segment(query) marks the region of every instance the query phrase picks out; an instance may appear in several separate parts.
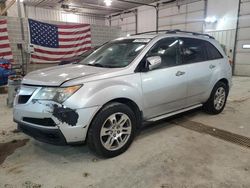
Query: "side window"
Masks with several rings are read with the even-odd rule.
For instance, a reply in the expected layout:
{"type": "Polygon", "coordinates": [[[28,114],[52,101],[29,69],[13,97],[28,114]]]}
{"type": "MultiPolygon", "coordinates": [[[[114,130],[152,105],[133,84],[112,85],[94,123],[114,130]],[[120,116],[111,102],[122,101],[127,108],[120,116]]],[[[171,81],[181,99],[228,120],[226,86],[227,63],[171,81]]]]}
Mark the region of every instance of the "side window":
{"type": "Polygon", "coordinates": [[[206,46],[208,58],[209,60],[213,60],[223,58],[223,57],[219,51],[218,51],[216,47],[209,42],[206,42],[206,46]]]}
{"type": "Polygon", "coordinates": [[[146,56],[146,57],[159,56],[161,57],[162,61],[161,67],[160,68],[175,66],[178,64],[178,60],[179,44],[179,40],[175,38],[167,38],[159,41],[150,49],[146,56]]]}
{"type": "Polygon", "coordinates": [[[207,61],[206,46],[206,41],[201,40],[197,39],[187,38],[182,38],[180,43],[181,45],[181,53],[184,65],[185,64],[195,63],[198,62],[207,61]]]}

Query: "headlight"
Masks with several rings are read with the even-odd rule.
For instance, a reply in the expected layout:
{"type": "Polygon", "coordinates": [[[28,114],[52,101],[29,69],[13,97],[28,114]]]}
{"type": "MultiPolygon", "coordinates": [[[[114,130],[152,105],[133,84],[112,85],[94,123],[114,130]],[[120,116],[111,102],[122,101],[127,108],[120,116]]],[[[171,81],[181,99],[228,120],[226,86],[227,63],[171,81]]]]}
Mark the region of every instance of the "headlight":
{"type": "Polygon", "coordinates": [[[63,102],[76,92],[81,86],[82,85],[76,85],[78,86],[62,87],[45,87],[40,90],[35,96],[33,99],[40,100],[52,100],[56,102],[61,103],[63,102]]]}

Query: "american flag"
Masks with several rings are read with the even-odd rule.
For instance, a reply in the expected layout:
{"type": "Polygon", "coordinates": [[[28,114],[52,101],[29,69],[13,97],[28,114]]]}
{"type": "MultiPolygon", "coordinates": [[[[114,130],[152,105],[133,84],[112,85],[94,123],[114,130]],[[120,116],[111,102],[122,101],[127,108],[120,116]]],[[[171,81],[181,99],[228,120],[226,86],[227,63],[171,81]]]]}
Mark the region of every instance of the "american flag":
{"type": "Polygon", "coordinates": [[[82,54],[82,53],[91,49],[91,37],[90,24],[59,25],[55,25],[41,22],[30,19],[29,20],[30,42],[33,46],[33,52],[31,55],[31,63],[56,63],[60,61],[68,59],[82,54]]]}
{"type": "Polygon", "coordinates": [[[7,28],[7,20],[5,19],[0,19],[0,58],[2,58],[8,60],[10,62],[14,62],[12,53],[9,40],[7,28]]]}

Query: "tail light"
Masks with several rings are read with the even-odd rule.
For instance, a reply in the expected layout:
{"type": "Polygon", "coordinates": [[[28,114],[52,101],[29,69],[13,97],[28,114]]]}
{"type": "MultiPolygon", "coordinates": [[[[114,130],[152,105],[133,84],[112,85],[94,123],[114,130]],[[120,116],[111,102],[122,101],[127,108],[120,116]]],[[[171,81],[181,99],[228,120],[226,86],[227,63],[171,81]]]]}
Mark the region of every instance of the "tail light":
{"type": "Polygon", "coordinates": [[[233,66],[233,61],[229,59],[228,63],[232,66],[233,66]]]}
{"type": "Polygon", "coordinates": [[[7,63],[3,64],[0,64],[0,67],[4,69],[9,70],[11,69],[11,64],[5,64],[7,63]]]}

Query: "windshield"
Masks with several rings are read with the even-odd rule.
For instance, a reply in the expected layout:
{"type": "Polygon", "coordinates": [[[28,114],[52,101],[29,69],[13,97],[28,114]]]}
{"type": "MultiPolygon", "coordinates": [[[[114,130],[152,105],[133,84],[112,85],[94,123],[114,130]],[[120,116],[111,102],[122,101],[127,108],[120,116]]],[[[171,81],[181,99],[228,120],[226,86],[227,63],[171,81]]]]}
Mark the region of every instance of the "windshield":
{"type": "Polygon", "coordinates": [[[122,40],[119,40],[107,43],[91,54],[86,58],[79,63],[85,65],[101,67],[114,68],[119,68],[124,67],[130,64],[141,51],[149,41],[149,39],[126,39],[122,40]]]}

